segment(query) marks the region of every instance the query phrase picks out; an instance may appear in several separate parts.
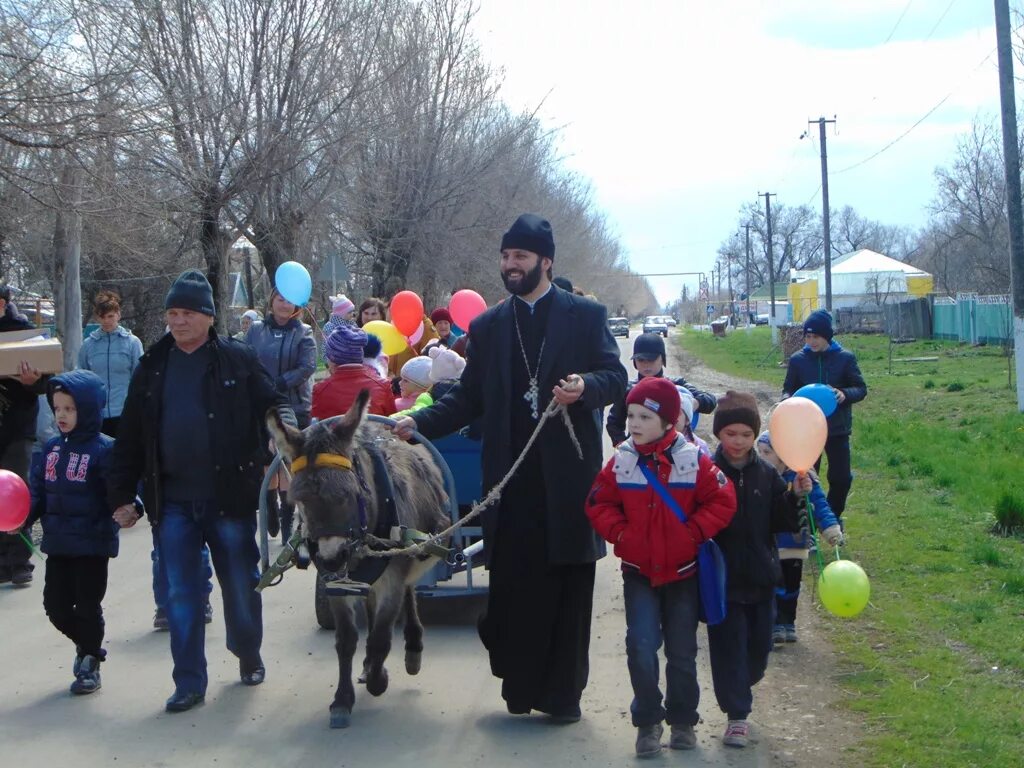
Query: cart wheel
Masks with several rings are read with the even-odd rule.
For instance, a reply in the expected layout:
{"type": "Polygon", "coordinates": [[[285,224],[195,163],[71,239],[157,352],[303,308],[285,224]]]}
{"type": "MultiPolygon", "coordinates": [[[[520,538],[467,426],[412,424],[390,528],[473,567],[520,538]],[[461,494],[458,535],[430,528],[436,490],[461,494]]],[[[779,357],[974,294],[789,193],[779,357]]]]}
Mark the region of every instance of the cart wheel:
{"type": "Polygon", "coordinates": [[[314,605],[317,622],[321,628],[329,630],[335,630],[335,625],[334,618],[330,608],[329,599],[326,593],[326,583],[322,574],[318,572],[316,581],[315,592],[315,600],[314,605]]]}

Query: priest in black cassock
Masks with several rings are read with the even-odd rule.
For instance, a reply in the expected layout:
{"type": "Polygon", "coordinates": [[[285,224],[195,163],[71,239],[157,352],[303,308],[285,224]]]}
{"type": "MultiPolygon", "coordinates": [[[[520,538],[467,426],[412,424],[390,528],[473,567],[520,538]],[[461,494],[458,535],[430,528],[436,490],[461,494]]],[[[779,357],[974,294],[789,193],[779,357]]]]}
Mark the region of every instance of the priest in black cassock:
{"type": "Polygon", "coordinates": [[[510,713],[546,712],[557,722],[571,723],[580,720],[580,698],[587,682],[595,561],[605,554],[603,542],[595,535],[584,512],[584,500],[602,464],[602,439],[593,411],[623,398],[628,378],[607,325],[607,312],[601,304],[555,288],[549,280],[556,247],[549,222],[533,214],[522,214],[501,239],[501,278],[512,297],[478,316],[470,325],[467,364],[458,385],[432,406],[399,421],[394,431],[406,439],[414,428],[428,438],[442,437],[480,418],[482,426],[482,465],[484,493],[501,481],[523,449],[552,398],[566,405],[583,453],[581,460],[561,417],[550,420],[497,503],[481,515],[490,580],[488,607],[479,629],[494,675],[502,679],[502,694],[510,713]]]}

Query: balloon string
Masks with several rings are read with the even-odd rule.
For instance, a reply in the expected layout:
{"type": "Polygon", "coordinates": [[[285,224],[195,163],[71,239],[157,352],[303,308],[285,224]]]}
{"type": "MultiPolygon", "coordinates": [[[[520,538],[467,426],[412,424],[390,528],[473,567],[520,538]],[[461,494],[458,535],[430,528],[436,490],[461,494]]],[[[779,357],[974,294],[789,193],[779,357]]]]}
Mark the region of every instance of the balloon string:
{"type": "Polygon", "coordinates": [[[819,571],[823,571],[825,567],[824,559],[821,553],[821,544],[823,543],[818,541],[818,532],[815,524],[813,512],[813,507],[809,493],[805,498],[805,504],[807,517],[811,538],[815,546],[815,553],[819,568],[819,571]]]}
{"type": "Polygon", "coordinates": [[[24,533],[19,531],[18,535],[23,541],[32,553],[36,555],[40,559],[45,561],[45,557],[34,545],[30,539],[26,537],[24,533]]]}

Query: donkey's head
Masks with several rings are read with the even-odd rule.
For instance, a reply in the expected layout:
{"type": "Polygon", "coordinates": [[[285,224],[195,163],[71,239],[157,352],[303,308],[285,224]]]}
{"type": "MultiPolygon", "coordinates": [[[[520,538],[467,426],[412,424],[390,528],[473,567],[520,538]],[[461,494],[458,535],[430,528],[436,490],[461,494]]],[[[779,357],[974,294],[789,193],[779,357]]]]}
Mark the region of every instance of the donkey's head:
{"type": "Polygon", "coordinates": [[[370,391],[363,389],[345,415],[329,424],[317,423],[302,431],[283,423],[275,408],[267,413],[268,426],[280,452],[291,463],[292,479],[288,496],[296,505],[308,540],[321,570],[344,575],[352,563],[353,546],[362,540],[368,527],[372,530],[375,517],[373,487],[369,466],[360,466],[355,435],[365,416],[370,391]]]}

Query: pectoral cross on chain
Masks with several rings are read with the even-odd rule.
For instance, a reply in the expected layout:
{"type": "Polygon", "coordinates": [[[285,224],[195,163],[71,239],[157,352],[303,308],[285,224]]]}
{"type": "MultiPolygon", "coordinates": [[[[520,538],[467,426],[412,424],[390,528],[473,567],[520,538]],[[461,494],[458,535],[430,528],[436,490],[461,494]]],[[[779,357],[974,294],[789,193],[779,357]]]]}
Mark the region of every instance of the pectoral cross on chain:
{"type": "Polygon", "coordinates": [[[536,420],[539,419],[539,412],[538,408],[539,402],[539,391],[538,382],[536,377],[529,378],[529,386],[523,398],[526,402],[530,404],[532,417],[536,420]]]}

